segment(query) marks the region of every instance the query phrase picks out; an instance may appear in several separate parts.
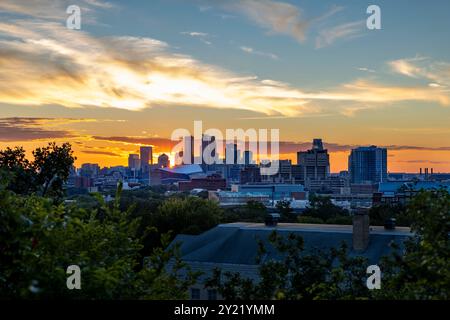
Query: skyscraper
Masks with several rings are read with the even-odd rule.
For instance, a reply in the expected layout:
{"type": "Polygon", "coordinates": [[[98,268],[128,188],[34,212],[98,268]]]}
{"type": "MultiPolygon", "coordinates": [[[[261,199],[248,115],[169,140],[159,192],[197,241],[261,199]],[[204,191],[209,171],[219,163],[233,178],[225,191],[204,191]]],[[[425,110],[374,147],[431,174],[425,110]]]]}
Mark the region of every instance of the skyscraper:
{"type": "Polygon", "coordinates": [[[321,139],[313,139],[312,149],[302,152],[297,152],[297,164],[301,167],[301,171],[302,179],[305,183],[308,179],[311,180],[319,180],[326,179],[329,175],[330,169],[330,165],[329,156],[327,150],[323,148],[323,144],[321,139]]]}
{"type": "Polygon", "coordinates": [[[170,162],[169,157],[165,154],[161,154],[158,158],[158,168],[166,168],[170,166],[170,162]]]}
{"type": "Polygon", "coordinates": [[[237,144],[235,143],[231,143],[226,145],[225,156],[225,162],[228,164],[237,164],[239,159],[238,158],[238,153],[237,144]]]}
{"type": "Polygon", "coordinates": [[[369,147],[360,147],[352,150],[349,159],[349,170],[351,183],[359,184],[368,183],[375,183],[387,181],[387,148],[378,148],[374,145],[369,147]]]}
{"type": "Polygon", "coordinates": [[[183,149],[178,154],[178,160],[176,157],[174,166],[175,165],[184,164],[182,165],[194,164],[195,159],[194,156],[194,147],[195,149],[194,142],[194,137],[192,136],[185,136],[183,139],[183,149]]]}
{"type": "Polygon", "coordinates": [[[153,158],[152,147],[150,146],[142,146],[141,145],[140,150],[141,170],[144,172],[148,172],[149,170],[149,165],[154,163],[153,162],[152,156],[153,158]]]}
{"type": "Polygon", "coordinates": [[[132,172],[132,176],[135,178],[137,177],[137,173],[135,172],[139,171],[140,167],[140,162],[139,155],[137,154],[129,154],[128,161],[128,167],[131,172],[132,172]]]}
{"type": "Polygon", "coordinates": [[[247,165],[253,164],[253,155],[252,151],[246,150],[245,152],[244,150],[243,156],[244,160],[244,164],[247,165]]]}
{"type": "Polygon", "coordinates": [[[215,137],[213,136],[203,135],[202,138],[201,150],[201,154],[202,164],[212,164],[215,162],[217,145],[216,144],[215,137]],[[207,160],[206,162],[207,158],[212,158],[207,160]]]}

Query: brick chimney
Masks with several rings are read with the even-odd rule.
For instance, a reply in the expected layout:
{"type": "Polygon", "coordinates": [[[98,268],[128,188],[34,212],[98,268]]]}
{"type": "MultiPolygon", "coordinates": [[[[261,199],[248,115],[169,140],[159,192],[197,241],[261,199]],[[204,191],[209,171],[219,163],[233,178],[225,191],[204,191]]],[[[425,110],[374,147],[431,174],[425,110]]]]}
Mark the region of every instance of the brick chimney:
{"type": "Polygon", "coordinates": [[[353,221],[353,249],[356,251],[362,252],[366,250],[368,246],[369,242],[369,216],[367,211],[359,211],[354,214],[353,221]]]}

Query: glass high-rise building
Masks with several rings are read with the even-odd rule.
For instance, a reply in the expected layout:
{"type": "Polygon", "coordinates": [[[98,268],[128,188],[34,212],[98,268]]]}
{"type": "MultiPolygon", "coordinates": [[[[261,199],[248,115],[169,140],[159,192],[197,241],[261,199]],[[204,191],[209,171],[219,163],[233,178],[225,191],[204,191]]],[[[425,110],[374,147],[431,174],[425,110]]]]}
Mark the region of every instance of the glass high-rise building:
{"type": "Polygon", "coordinates": [[[349,159],[349,163],[348,167],[350,175],[350,179],[351,183],[359,184],[366,183],[377,183],[387,181],[387,148],[379,148],[375,146],[371,146],[369,147],[360,147],[352,150],[349,159]]]}

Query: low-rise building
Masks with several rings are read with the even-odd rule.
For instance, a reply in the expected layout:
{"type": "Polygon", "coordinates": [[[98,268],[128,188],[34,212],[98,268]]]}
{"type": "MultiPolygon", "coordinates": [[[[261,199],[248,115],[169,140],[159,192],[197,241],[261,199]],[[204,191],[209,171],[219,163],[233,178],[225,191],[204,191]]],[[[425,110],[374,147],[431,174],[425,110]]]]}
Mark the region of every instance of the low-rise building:
{"type": "Polygon", "coordinates": [[[369,226],[368,215],[355,215],[353,225],[323,225],[301,224],[280,224],[273,226],[257,223],[234,223],[220,225],[208,231],[196,236],[188,235],[178,235],[171,244],[180,243],[181,259],[194,271],[201,271],[202,275],[191,289],[191,299],[220,299],[220,296],[211,294],[214,289],[205,287],[204,281],[211,277],[215,268],[219,268],[224,272],[239,273],[242,278],[246,278],[256,282],[260,280],[257,259],[259,240],[264,244],[266,251],[263,261],[267,261],[273,259],[277,260],[281,259],[281,254],[269,243],[269,235],[274,231],[285,237],[292,233],[303,238],[306,251],[318,249],[325,250],[338,247],[343,243],[347,244],[350,256],[361,256],[367,258],[369,265],[378,264],[382,256],[388,255],[391,250],[390,244],[393,242],[402,248],[403,241],[412,235],[409,228],[397,228],[389,230],[383,227],[369,226]]]}

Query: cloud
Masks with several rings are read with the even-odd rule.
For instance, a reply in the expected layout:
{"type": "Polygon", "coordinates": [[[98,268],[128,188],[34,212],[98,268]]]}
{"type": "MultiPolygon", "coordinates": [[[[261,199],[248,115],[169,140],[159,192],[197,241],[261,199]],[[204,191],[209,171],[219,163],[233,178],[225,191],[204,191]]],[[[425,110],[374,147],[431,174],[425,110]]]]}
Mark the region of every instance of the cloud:
{"type": "Polygon", "coordinates": [[[441,161],[423,160],[398,160],[394,162],[403,163],[409,163],[426,164],[449,164],[450,162],[450,161],[441,161]]]}
{"type": "Polygon", "coordinates": [[[28,0],[2,0],[0,3],[0,13],[12,13],[18,15],[40,19],[46,19],[65,23],[67,16],[66,10],[68,6],[76,4],[80,6],[82,13],[82,24],[97,24],[96,14],[95,16],[97,10],[104,10],[113,8],[117,6],[104,0],[80,0],[75,2],[70,0],[60,0],[56,1],[52,0],[33,0],[32,2],[28,0]]]}
{"type": "Polygon", "coordinates": [[[265,29],[271,34],[281,34],[290,36],[299,42],[303,42],[306,37],[306,33],[309,23],[302,16],[302,11],[298,7],[286,2],[267,0],[227,0],[218,2],[222,4],[222,7],[237,14],[243,15],[257,25],[265,29]]]}
{"type": "Polygon", "coordinates": [[[376,72],[375,70],[364,67],[358,67],[360,68],[356,68],[360,71],[371,73],[375,73],[376,72]]]}
{"type": "Polygon", "coordinates": [[[321,30],[316,38],[316,48],[318,49],[326,47],[332,45],[336,41],[340,39],[349,39],[361,36],[362,31],[364,31],[364,20],[352,22],[338,25],[331,28],[321,30]]]}
{"type": "Polygon", "coordinates": [[[79,151],[86,154],[100,155],[103,155],[113,157],[123,157],[121,156],[123,155],[112,152],[106,151],[87,150],[86,150],[79,151]]]}
{"type": "Polygon", "coordinates": [[[442,88],[450,86],[450,63],[441,61],[433,61],[429,58],[418,55],[413,58],[405,58],[387,62],[393,72],[415,79],[431,81],[428,85],[435,88],[442,88]]]}
{"type": "Polygon", "coordinates": [[[201,32],[192,32],[194,31],[189,32],[185,31],[187,32],[181,32],[182,35],[187,35],[192,37],[197,38],[202,42],[208,45],[211,45],[212,43],[212,42],[208,40],[211,36],[207,33],[201,32]]]}
{"type": "Polygon", "coordinates": [[[194,37],[207,37],[208,35],[208,33],[198,32],[181,32],[181,34],[186,35],[188,35],[194,37]]]}
{"type": "Polygon", "coordinates": [[[282,88],[261,83],[253,78],[244,77],[211,65],[203,64],[191,57],[170,52],[168,44],[154,39],[131,37],[113,37],[95,38],[84,32],[68,30],[59,24],[51,23],[17,21],[13,27],[9,24],[0,24],[0,65],[2,69],[0,76],[0,101],[4,103],[34,105],[55,104],[70,107],[94,106],[138,110],[156,105],[187,105],[250,110],[268,114],[277,114],[292,115],[308,111],[299,91],[292,88],[282,88]]]}
{"type": "MultiPolygon", "coordinates": [[[[362,79],[333,88],[316,91],[308,91],[270,79],[260,80],[253,75],[244,75],[229,71],[214,65],[206,64],[189,56],[177,53],[169,44],[156,39],[126,36],[95,37],[86,32],[66,29],[63,24],[33,20],[7,20],[0,24],[0,102],[15,105],[37,106],[54,104],[72,108],[92,107],[105,108],[116,108],[136,111],[155,106],[186,106],[228,109],[248,110],[265,115],[290,117],[319,114],[323,112],[322,102],[333,101],[360,108],[363,104],[371,108],[399,101],[430,101],[450,105],[449,93],[445,88],[425,85],[407,86],[394,86],[362,79]]],[[[352,109],[339,108],[333,111],[350,114],[352,109]]],[[[246,46],[247,52],[255,54],[255,50],[246,46]]]]}
{"type": "MultiPolygon", "coordinates": [[[[151,145],[161,150],[166,151],[170,150],[179,142],[170,140],[169,138],[154,137],[108,136],[93,136],[92,139],[102,141],[114,142],[137,145],[151,145]]],[[[286,154],[295,153],[299,151],[305,151],[311,149],[312,145],[311,141],[304,142],[292,141],[279,141],[279,150],[280,154],[286,154]]],[[[387,145],[385,146],[381,145],[378,147],[386,148],[390,151],[405,151],[409,150],[418,151],[450,151],[450,146],[436,147],[401,145],[387,145]]],[[[324,148],[331,152],[348,152],[355,148],[360,147],[360,145],[346,144],[328,142],[324,142],[324,148]]],[[[270,143],[268,143],[268,148],[270,152],[270,143]]],[[[223,141],[224,146],[227,141],[223,141]]]]}
{"type": "Polygon", "coordinates": [[[50,126],[64,123],[68,123],[72,121],[72,119],[62,119],[40,118],[24,118],[15,117],[11,118],[0,118],[0,141],[24,141],[44,139],[50,139],[69,138],[74,136],[73,132],[65,130],[52,130],[44,129],[44,127],[48,128],[50,126]]]}
{"type": "Polygon", "coordinates": [[[274,60],[278,60],[279,58],[278,56],[272,53],[268,53],[256,50],[253,49],[253,48],[245,46],[241,46],[240,49],[244,52],[249,54],[256,55],[269,58],[274,60]]]}
{"type": "Polygon", "coordinates": [[[173,141],[168,138],[150,137],[141,137],[119,136],[92,136],[92,139],[102,141],[115,142],[128,144],[139,145],[150,145],[162,150],[170,150],[179,142],[173,141]]]}

